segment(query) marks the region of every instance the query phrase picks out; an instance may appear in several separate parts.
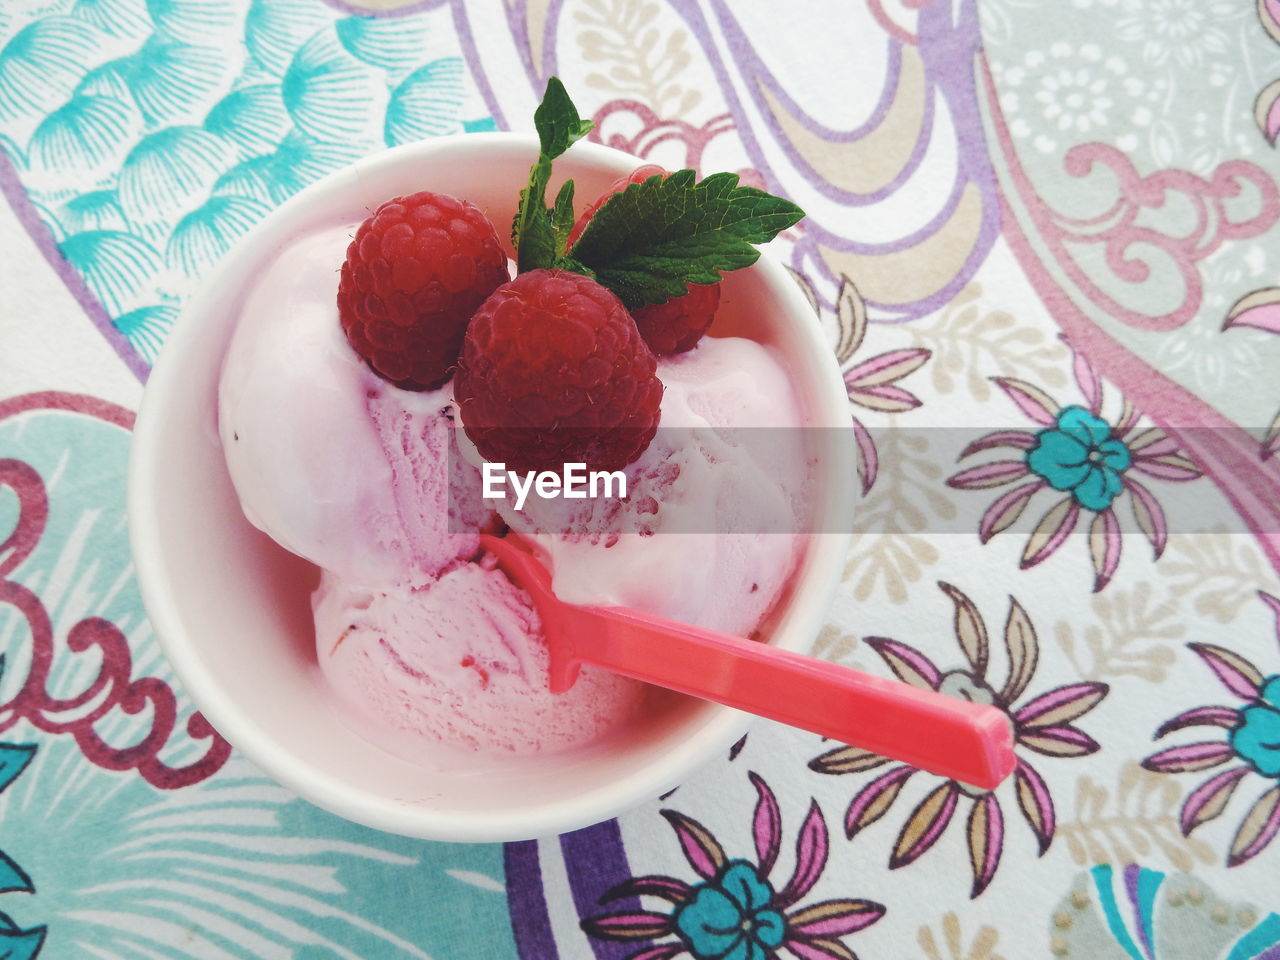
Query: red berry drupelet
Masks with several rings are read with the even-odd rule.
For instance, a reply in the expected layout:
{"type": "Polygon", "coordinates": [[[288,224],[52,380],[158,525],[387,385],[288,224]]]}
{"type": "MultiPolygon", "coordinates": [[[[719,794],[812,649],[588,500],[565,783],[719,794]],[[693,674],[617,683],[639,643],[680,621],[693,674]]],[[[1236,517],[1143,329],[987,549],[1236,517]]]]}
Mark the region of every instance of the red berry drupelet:
{"type": "Polygon", "coordinates": [[[532,270],[502,286],[477,309],[468,327],[454,384],[464,430],[486,461],[505,463],[509,471],[558,470],[567,462],[584,462],[589,470],[618,470],[635,460],[651,442],[658,424],[663,387],[656,374],[656,360],[639,335],[631,316],[613,293],[586,276],[560,270],[532,270]]]}
{"type": "Polygon", "coordinates": [[[690,350],[699,342],[712,323],[720,301],[720,283],[709,285],[687,284],[687,293],[658,304],[651,304],[632,310],[632,315],[642,337],[655,354],[662,356],[677,354],[690,350]]]}
{"type": "MultiPolygon", "coordinates": [[[[642,337],[656,355],[663,356],[685,352],[696,345],[713,322],[720,298],[719,283],[710,285],[688,284],[687,293],[660,304],[650,304],[630,311],[642,337]]],[[[577,219],[569,235],[568,246],[572,247],[596,211],[615,194],[654,175],[663,175],[667,172],[660,166],[649,164],[638,168],[628,176],[616,180],[604,194],[577,219]]]]}
{"type": "Polygon", "coordinates": [[[350,246],[341,273],[338,302],[341,325],[353,349],[382,377],[407,390],[428,390],[440,387],[449,377],[457,360],[466,327],[477,306],[509,277],[507,259],[491,222],[476,206],[452,197],[425,191],[385,202],[360,226],[350,246]]]}

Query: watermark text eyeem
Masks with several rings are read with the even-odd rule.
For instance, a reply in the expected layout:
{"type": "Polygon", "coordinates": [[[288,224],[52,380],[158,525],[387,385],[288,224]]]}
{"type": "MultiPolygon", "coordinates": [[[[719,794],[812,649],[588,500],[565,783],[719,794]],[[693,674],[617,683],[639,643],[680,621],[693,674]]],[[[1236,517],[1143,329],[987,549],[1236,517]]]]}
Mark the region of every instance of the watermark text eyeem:
{"type": "Polygon", "coordinates": [[[522,509],[530,492],[543,499],[583,499],[603,496],[627,499],[627,475],[621,471],[587,471],[585,462],[566,462],[561,473],[552,470],[540,471],[528,471],[523,474],[507,470],[504,462],[484,462],[482,472],[482,497],[487,500],[506,499],[508,483],[515,494],[515,510],[522,509]]]}

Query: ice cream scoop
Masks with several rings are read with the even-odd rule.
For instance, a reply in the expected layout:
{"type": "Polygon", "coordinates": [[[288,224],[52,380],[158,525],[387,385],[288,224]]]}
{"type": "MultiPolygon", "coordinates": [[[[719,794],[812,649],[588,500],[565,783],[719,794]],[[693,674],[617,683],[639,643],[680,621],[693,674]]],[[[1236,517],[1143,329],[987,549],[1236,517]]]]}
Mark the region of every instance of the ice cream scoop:
{"type": "Polygon", "coordinates": [[[550,658],[549,680],[552,693],[567,691],[574,684],[580,666],[584,663],[804,729],[982,788],[991,790],[1013,771],[1015,759],[1009,719],[996,708],[939,694],[814,658],[622,607],[577,606],[563,602],[551,590],[548,571],[515,534],[502,538],[485,534],[480,537],[481,547],[496,557],[499,568],[530,596],[541,620],[550,658]]]}

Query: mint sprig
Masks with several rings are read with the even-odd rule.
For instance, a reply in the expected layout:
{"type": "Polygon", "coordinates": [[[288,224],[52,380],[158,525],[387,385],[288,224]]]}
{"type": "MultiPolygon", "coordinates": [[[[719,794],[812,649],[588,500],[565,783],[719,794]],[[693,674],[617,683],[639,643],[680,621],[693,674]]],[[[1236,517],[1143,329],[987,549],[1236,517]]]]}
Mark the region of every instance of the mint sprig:
{"type": "MultiPolygon", "coordinates": [[[[564,251],[557,239],[557,224],[553,222],[552,212],[547,209],[545,196],[552,169],[552,162],[593,128],[591,121],[582,119],[560,80],[553,76],[548,82],[543,100],[535,112],[534,120],[540,143],[540,154],[530,173],[529,185],[521,191],[519,208],[513,224],[512,237],[519,272],[552,267],[564,251]]],[[[561,191],[560,198],[566,197],[571,227],[572,223],[572,188],[570,180],[561,191]]]]}
{"type": "Polygon", "coordinates": [[[752,265],[760,255],[754,244],[765,243],[804,217],[803,211],[793,203],[752,187],[740,186],[736,173],[717,173],[695,183],[695,171],[686,169],[663,178],[656,175],[613,196],[596,212],[569,254],[595,273],[596,280],[613,291],[630,309],[684,294],[689,283],[708,284],[719,282],[721,273],[752,265]]]}
{"type": "Polygon", "coordinates": [[[735,173],[717,173],[697,182],[694,170],[681,170],[665,177],[656,175],[613,195],[596,212],[571,250],[565,250],[573,222],[573,181],[566,181],[549,211],[545,197],[553,160],[593,129],[590,121],[582,120],[559,79],[551,77],[534,119],[540,142],[540,154],[521,197],[512,232],[519,272],[552,267],[588,274],[615,293],[629,309],[662,302],[685,293],[688,285],[718,283],[722,273],[751,265],[760,257],[755,245],[765,243],[803,218],[804,212],[795,204],[756,188],[741,186],[735,173]]]}

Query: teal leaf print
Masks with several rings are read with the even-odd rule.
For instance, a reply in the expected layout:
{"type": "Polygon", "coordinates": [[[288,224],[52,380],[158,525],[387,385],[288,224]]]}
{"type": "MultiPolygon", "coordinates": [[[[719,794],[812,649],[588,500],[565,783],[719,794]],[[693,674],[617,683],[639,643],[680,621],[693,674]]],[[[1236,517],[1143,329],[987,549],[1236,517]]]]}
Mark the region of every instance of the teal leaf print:
{"type": "Polygon", "coordinates": [[[13,860],[2,852],[0,852],[0,893],[17,892],[33,892],[34,888],[30,878],[13,860]]]}
{"type": "Polygon", "coordinates": [[[282,79],[283,71],[277,72],[271,72],[258,61],[249,56],[244,62],[244,67],[235,84],[237,88],[262,84],[268,84],[279,86],[282,79]]]}
{"type": "Polygon", "coordinates": [[[333,20],[331,13],[315,0],[253,0],[246,17],[244,41],[253,59],[272,76],[281,77],[289,67],[298,48],[321,28],[333,20]]]}
{"type": "Polygon", "coordinates": [[[237,17],[236,5],[226,0],[146,0],[146,8],[158,31],[183,43],[197,45],[208,44],[210,37],[225,36],[235,29],[237,17]]]}
{"type": "Polygon", "coordinates": [[[386,143],[394,146],[430,137],[461,132],[460,113],[466,97],[466,74],[463,62],[456,57],[433,61],[416,71],[394,90],[388,105],[385,132],[386,143]]]}
{"type": "Polygon", "coordinates": [[[238,238],[271,209],[267,204],[252,198],[232,196],[216,196],[182,219],[173,231],[166,249],[166,258],[170,266],[181,270],[189,276],[197,276],[220,259],[238,238]]]}
{"type": "Polygon", "coordinates": [[[492,119],[462,121],[478,98],[445,11],[393,19],[343,16],[321,0],[47,0],[16,16],[0,2],[0,147],[12,160],[36,212],[109,313],[144,356],[154,356],[189,276],[211,264],[249,224],[305,186],[384,146],[475,128],[492,128],[492,119]]]}
{"type": "Polygon", "coordinates": [[[46,117],[35,130],[28,147],[29,155],[46,169],[87,172],[95,170],[122,155],[126,145],[135,141],[141,132],[141,119],[134,105],[107,96],[80,94],[74,96],[63,106],[46,117]]]}
{"type": "Polygon", "coordinates": [[[153,362],[157,356],[161,347],[179,312],[178,307],[167,305],[157,305],[135,309],[114,319],[114,325],[149,362],[153,362]]]}
{"type": "Polygon", "coordinates": [[[121,312],[140,286],[161,268],[160,257],[150,245],[133,234],[121,231],[90,231],[71,236],[59,245],[63,255],[82,276],[110,314],[115,315],[121,312]]]}
{"type": "MultiPolygon", "coordinates": [[[[7,915],[0,913],[0,960],[9,955],[34,957],[43,939],[44,927],[22,931],[7,915]]],[[[0,743],[0,793],[9,787],[28,766],[35,755],[37,747],[33,744],[0,743]]],[[[16,892],[33,893],[35,888],[28,874],[8,855],[0,850],[0,893],[16,892]]],[[[4,657],[0,655],[0,676],[4,670],[4,657]]]]}
{"type": "Polygon", "coordinates": [[[269,205],[277,205],[295,191],[281,183],[277,175],[277,168],[282,164],[275,154],[252,158],[236,165],[218,178],[212,189],[213,196],[238,196],[257,200],[269,205]]]}
{"type": "MultiPolygon", "coordinates": [[[[7,788],[27,766],[30,762],[36,750],[36,746],[32,744],[20,744],[0,743],[0,792],[7,788]]],[[[3,667],[3,657],[0,657],[0,667],[3,667]]]]}
{"type": "Polygon", "coordinates": [[[1273,948],[1280,943],[1280,916],[1272,912],[1254,928],[1239,939],[1224,960],[1264,960],[1269,948],[1273,948]]]}
{"type": "Polygon", "coordinates": [[[139,39],[151,32],[151,22],[147,14],[145,0],[78,0],[70,12],[72,16],[85,21],[104,33],[114,37],[129,39],[139,39]]]}
{"type": "Polygon", "coordinates": [[[204,128],[237,145],[242,158],[250,158],[268,153],[274,150],[290,122],[284,107],[279,86],[272,84],[258,84],[236,90],[221,100],[210,112],[204,123],[204,128]]]}
{"type": "Polygon", "coordinates": [[[90,66],[99,47],[99,35],[90,25],[70,17],[50,16],[33,22],[17,33],[0,51],[0,117],[11,117],[51,109],[66,98],[90,66]]]}
{"type": "Polygon", "coordinates": [[[230,64],[226,51],[183,44],[156,33],[129,60],[128,86],[150,129],[186,116],[199,109],[209,95],[225,82],[225,78],[234,73],[234,65],[230,64]]]}
{"type": "Polygon", "coordinates": [[[351,56],[341,45],[332,29],[325,29],[314,36],[299,49],[285,74],[282,86],[284,104],[298,129],[319,140],[341,140],[366,138],[381,126],[387,93],[383,82],[375,70],[351,56]]]}
{"type": "Polygon", "coordinates": [[[294,131],[285,137],[275,155],[274,173],[278,184],[290,195],[310,183],[329,173],[346,166],[373,149],[369,145],[352,142],[327,142],[315,140],[294,131]]]}
{"type": "Polygon", "coordinates": [[[99,190],[74,197],[63,205],[57,218],[60,224],[66,228],[67,235],[88,231],[108,230],[115,231],[128,229],[123,212],[120,207],[116,190],[99,190]]]}
{"type": "Polygon", "coordinates": [[[1254,920],[1261,911],[1255,904],[1227,899],[1206,884],[1206,876],[1179,872],[1167,873],[1132,864],[1102,864],[1076,876],[1068,893],[1060,899],[1047,923],[1053,955],[1110,960],[1179,960],[1183,958],[1218,958],[1222,960],[1262,960],[1276,955],[1270,950],[1280,938],[1280,918],[1273,912],[1259,921],[1254,920]]]}
{"type": "Polygon", "coordinates": [[[335,25],[336,34],[344,48],[361,61],[395,73],[405,74],[423,62],[430,43],[430,23],[426,18],[417,17],[394,19],[356,16],[339,20],[335,25]]]}
{"type": "Polygon", "coordinates": [[[7,154],[15,167],[21,170],[25,168],[27,164],[25,153],[11,138],[0,132],[0,150],[7,154]]]}
{"type": "Polygon", "coordinates": [[[67,957],[247,960],[322,958],[349,960],[428,960],[432,957],[515,957],[504,898],[446,879],[443,868],[462,866],[501,876],[501,846],[479,845],[461,852],[452,845],[414,841],[350,824],[305,803],[235,755],[215,777],[177,791],[158,792],[143,782],[86,765],[67,741],[48,744],[18,786],[22,794],[6,809],[4,823],[15,839],[11,853],[37,881],[36,906],[50,930],[49,959],[67,957]],[[442,914],[466,914],[475,925],[465,949],[456,950],[456,930],[438,922],[442,914]],[[92,864],[92,882],[86,882],[86,864],[92,864]]]}
{"type": "Polygon", "coordinates": [[[189,209],[205,195],[218,176],[233,165],[236,159],[234,147],[219,137],[198,127],[170,127],[146,137],[135,146],[123,162],[118,180],[118,190],[121,207],[131,221],[150,223],[166,220],[175,213],[189,209]]]}
{"type": "Polygon", "coordinates": [[[0,960],[34,960],[38,955],[47,931],[43,926],[26,930],[19,929],[4,915],[0,913],[0,921],[6,921],[0,927],[0,960]]]}
{"type": "Polygon", "coordinates": [[[104,96],[126,104],[134,104],[134,98],[129,86],[129,79],[132,68],[129,58],[124,58],[107,62],[86,73],[75,90],[74,96],[104,96]]]}

